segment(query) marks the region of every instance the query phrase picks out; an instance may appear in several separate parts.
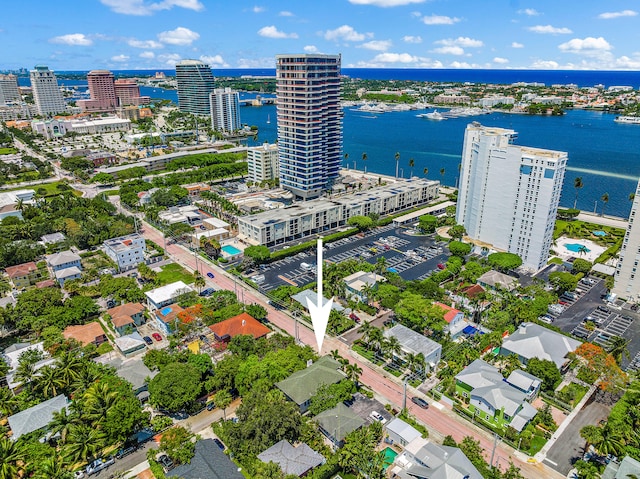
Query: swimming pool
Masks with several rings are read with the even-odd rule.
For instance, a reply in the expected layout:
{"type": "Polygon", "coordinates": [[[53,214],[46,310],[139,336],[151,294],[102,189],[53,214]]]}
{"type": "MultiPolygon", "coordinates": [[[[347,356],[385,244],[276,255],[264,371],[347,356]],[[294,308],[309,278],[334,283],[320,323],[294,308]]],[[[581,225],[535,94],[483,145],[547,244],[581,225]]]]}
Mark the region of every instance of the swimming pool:
{"type": "Polygon", "coordinates": [[[592,234],[599,237],[603,237],[607,235],[608,234],[604,231],[600,230],[595,230],[597,231],[592,231],[592,234]]]}
{"type": "Polygon", "coordinates": [[[225,245],[221,247],[222,251],[223,251],[231,256],[233,256],[237,255],[241,253],[241,250],[231,245],[225,245]]]}
{"type": "Polygon", "coordinates": [[[393,462],[398,453],[389,447],[384,448],[384,459],[385,469],[389,467],[393,462]]]}
{"type": "Polygon", "coordinates": [[[590,252],[590,249],[586,248],[587,247],[582,244],[578,243],[569,243],[564,245],[565,249],[569,251],[577,253],[581,252],[588,253],[590,252]]]}

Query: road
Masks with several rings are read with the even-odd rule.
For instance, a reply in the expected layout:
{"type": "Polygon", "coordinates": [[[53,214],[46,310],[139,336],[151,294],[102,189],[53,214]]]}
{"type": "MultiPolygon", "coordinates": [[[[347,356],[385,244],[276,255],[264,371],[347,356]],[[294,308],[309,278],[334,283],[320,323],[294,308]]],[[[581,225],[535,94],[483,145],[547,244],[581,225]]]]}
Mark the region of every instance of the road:
{"type": "MultiPolygon", "coordinates": [[[[493,438],[487,433],[476,428],[445,407],[440,408],[433,406],[426,410],[421,409],[409,402],[411,413],[427,426],[436,436],[443,437],[450,434],[456,441],[460,441],[466,436],[471,436],[478,440],[485,453],[485,458],[489,460],[493,446],[493,438]]],[[[295,328],[294,319],[284,312],[275,309],[268,305],[266,297],[231,277],[223,269],[199,259],[198,269],[205,278],[219,289],[242,291],[245,303],[259,303],[267,309],[269,319],[275,326],[295,337],[295,328]],[[205,276],[210,272],[216,277],[212,280],[205,276]]],[[[369,387],[382,398],[397,408],[401,408],[403,401],[403,387],[397,378],[384,377],[370,367],[369,363],[354,357],[348,345],[336,338],[325,337],[323,350],[325,354],[336,348],[342,356],[357,364],[363,372],[359,380],[369,387]]],[[[509,459],[518,467],[526,478],[535,479],[564,477],[542,463],[532,464],[520,458],[512,448],[500,442],[496,449],[494,462],[502,469],[507,469],[509,459]]],[[[167,244],[165,250],[175,261],[191,271],[196,271],[196,257],[190,252],[177,244],[167,244]]],[[[303,326],[298,328],[298,336],[301,342],[315,348],[316,342],[314,332],[303,322],[303,326]]],[[[144,222],[143,236],[164,248],[164,239],[163,234],[144,222]]]]}

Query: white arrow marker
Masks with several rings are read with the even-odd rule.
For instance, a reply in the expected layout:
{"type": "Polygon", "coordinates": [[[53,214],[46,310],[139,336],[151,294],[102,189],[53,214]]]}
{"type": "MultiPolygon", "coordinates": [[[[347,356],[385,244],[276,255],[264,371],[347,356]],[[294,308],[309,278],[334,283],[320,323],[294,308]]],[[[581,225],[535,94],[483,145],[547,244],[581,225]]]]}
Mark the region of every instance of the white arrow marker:
{"type": "Polygon", "coordinates": [[[322,239],[317,239],[317,303],[314,305],[311,299],[307,297],[307,305],[310,313],[318,348],[318,352],[320,355],[325,333],[327,328],[329,316],[331,311],[333,298],[329,299],[327,303],[323,305],[323,252],[322,239]]]}

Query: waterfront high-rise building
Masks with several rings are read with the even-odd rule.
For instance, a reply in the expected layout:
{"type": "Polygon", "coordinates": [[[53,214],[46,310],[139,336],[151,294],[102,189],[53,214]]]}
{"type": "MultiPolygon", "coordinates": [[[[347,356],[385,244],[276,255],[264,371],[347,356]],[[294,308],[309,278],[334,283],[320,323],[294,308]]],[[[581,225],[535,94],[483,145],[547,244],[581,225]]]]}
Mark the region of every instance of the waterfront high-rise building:
{"type": "Polygon", "coordinates": [[[248,179],[251,181],[258,182],[274,179],[279,177],[279,169],[278,146],[277,144],[264,143],[263,145],[249,148],[247,149],[248,179]]]}
{"type": "Polygon", "coordinates": [[[514,253],[521,257],[525,267],[537,270],[546,264],[551,246],[555,221],[567,162],[567,153],[558,151],[513,145],[518,134],[513,130],[483,126],[475,122],[467,126],[464,139],[456,215],[456,222],[464,226],[470,238],[499,250],[514,253]]]}
{"type": "Polygon", "coordinates": [[[19,103],[22,101],[21,96],[18,89],[17,77],[12,74],[4,75],[0,74],[0,106],[3,106],[9,103],[19,103]]]}
{"type": "Polygon", "coordinates": [[[134,79],[117,79],[114,83],[115,94],[118,106],[121,107],[132,105],[141,105],[150,103],[150,97],[146,96],[140,96],[140,88],[134,79]]]}
{"type": "Polygon", "coordinates": [[[636,189],[625,235],[621,248],[618,262],[615,274],[615,279],[613,291],[617,295],[630,301],[637,302],[640,298],[640,272],[638,268],[640,261],[640,222],[635,222],[635,216],[640,210],[640,181],[636,189]]]}
{"type": "Polygon", "coordinates": [[[38,114],[42,116],[50,116],[66,111],[66,106],[62,94],[58,85],[57,79],[53,71],[49,70],[47,66],[40,65],[36,65],[34,69],[30,73],[31,84],[34,101],[38,114]]]}
{"type": "Polygon", "coordinates": [[[276,80],[278,144],[280,167],[280,185],[304,200],[318,197],[331,186],[339,174],[342,148],[342,109],[340,103],[340,77],[341,55],[293,54],[294,55],[276,55],[276,80]]]}
{"type": "Polygon", "coordinates": [[[210,95],[211,123],[214,130],[216,130],[230,133],[239,130],[241,127],[239,109],[239,96],[238,92],[234,91],[230,88],[216,88],[210,95]]]}
{"type": "Polygon", "coordinates": [[[176,74],[179,110],[183,112],[187,112],[200,115],[210,116],[210,94],[214,89],[214,79],[209,65],[197,60],[183,60],[176,64],[176,74]]]}
{"type": "Polygon", "coordinates": [[[107,70],[92,70],[87,75],[87,79],[90,96],[90,100],[79,100],[77,104],[83,112],[108,112],[115,111],[117,104],[114,82],[114,77],[113,73],[107,70]]]}

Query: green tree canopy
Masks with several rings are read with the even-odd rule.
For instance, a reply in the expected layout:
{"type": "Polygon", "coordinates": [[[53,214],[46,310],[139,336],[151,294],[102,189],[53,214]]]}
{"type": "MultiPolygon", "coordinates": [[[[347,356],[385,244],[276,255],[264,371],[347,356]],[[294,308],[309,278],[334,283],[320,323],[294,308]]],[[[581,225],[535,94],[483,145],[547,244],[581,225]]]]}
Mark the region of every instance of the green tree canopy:
{"type": "Polygon", "coordinates": [[[352,217],[348,221],[348,225],[358,228],[358,230],[363,231],[367,230],[374,226],[374,222],[372,218],[367,216],[357,215],[352,217]]]}
{"type": "Polygon", "coordinates": [[[547,392],[552,392],[562,379],[562,376],[559,370],[553,361],[543,359],[539,359],[534,357],[529,360],[526,367],[527,372],[543,380],[542,389],[547,392]]]}
{"type": "Polygon", "coordinates": [[[451,238],[459,240],[466,234],[466,230],[463,225],[455,225],[450,228],[449,227],[448,233],[451,238]]]}
{"type": "Polygon", "coordinates": [[[467,256],[471,251],[471,244],[465,243],[458,241],[451,241],[448,246],[450,251],[454,256],[463,257],[467,256]]]}
{"type": "Polygon", "coordinates": [[[565,292],[574,290],[577,286],[578,278],[572,274],[568,272],[561,271],[557,271],[549,274],[549,283],[555,287],[557,294],[561,294],[565,292]]]}
{"type": "Polygon", "coordinates": [[[244,255],[259,264],[268,261],[270,257],[270,253],[269,249],[265,246],[261,245],[251,246],[247,247],[244,251],[244,255]]]}
{"type": "Polygon", "coordinates": [[[436,228],[438,224],[438,218],[433,215],[427,214],[419,217],[418,228],[424,233],[429,234],[435,232],[436,228]]]}
{"type": "Polygon", "coordinates": [[[588,274],[593,266],[592,263],[586,260],[581,258],[578,258],[573,261],[572,268],[572,272],[575,273],[579,273],[588,274]]]}
{"type": "Polygon", "coordinates": [[[503,271],[508,271],[517,268],[522,265],[522,259],[517,255],[513,253],[501,252],[490,254],[487,259],[489,264],[494,268],[503,271]]]}
{"type": "Polygon", "coordinates": [[[201,373],[196,367],[190,364],[180,363],[171,363],[162,369],[149,383],[148,387],[150,395],[150,403],[171,411],[179,411],[189,405],[198,398],[202,389],[201,378],[201,373]]]}

